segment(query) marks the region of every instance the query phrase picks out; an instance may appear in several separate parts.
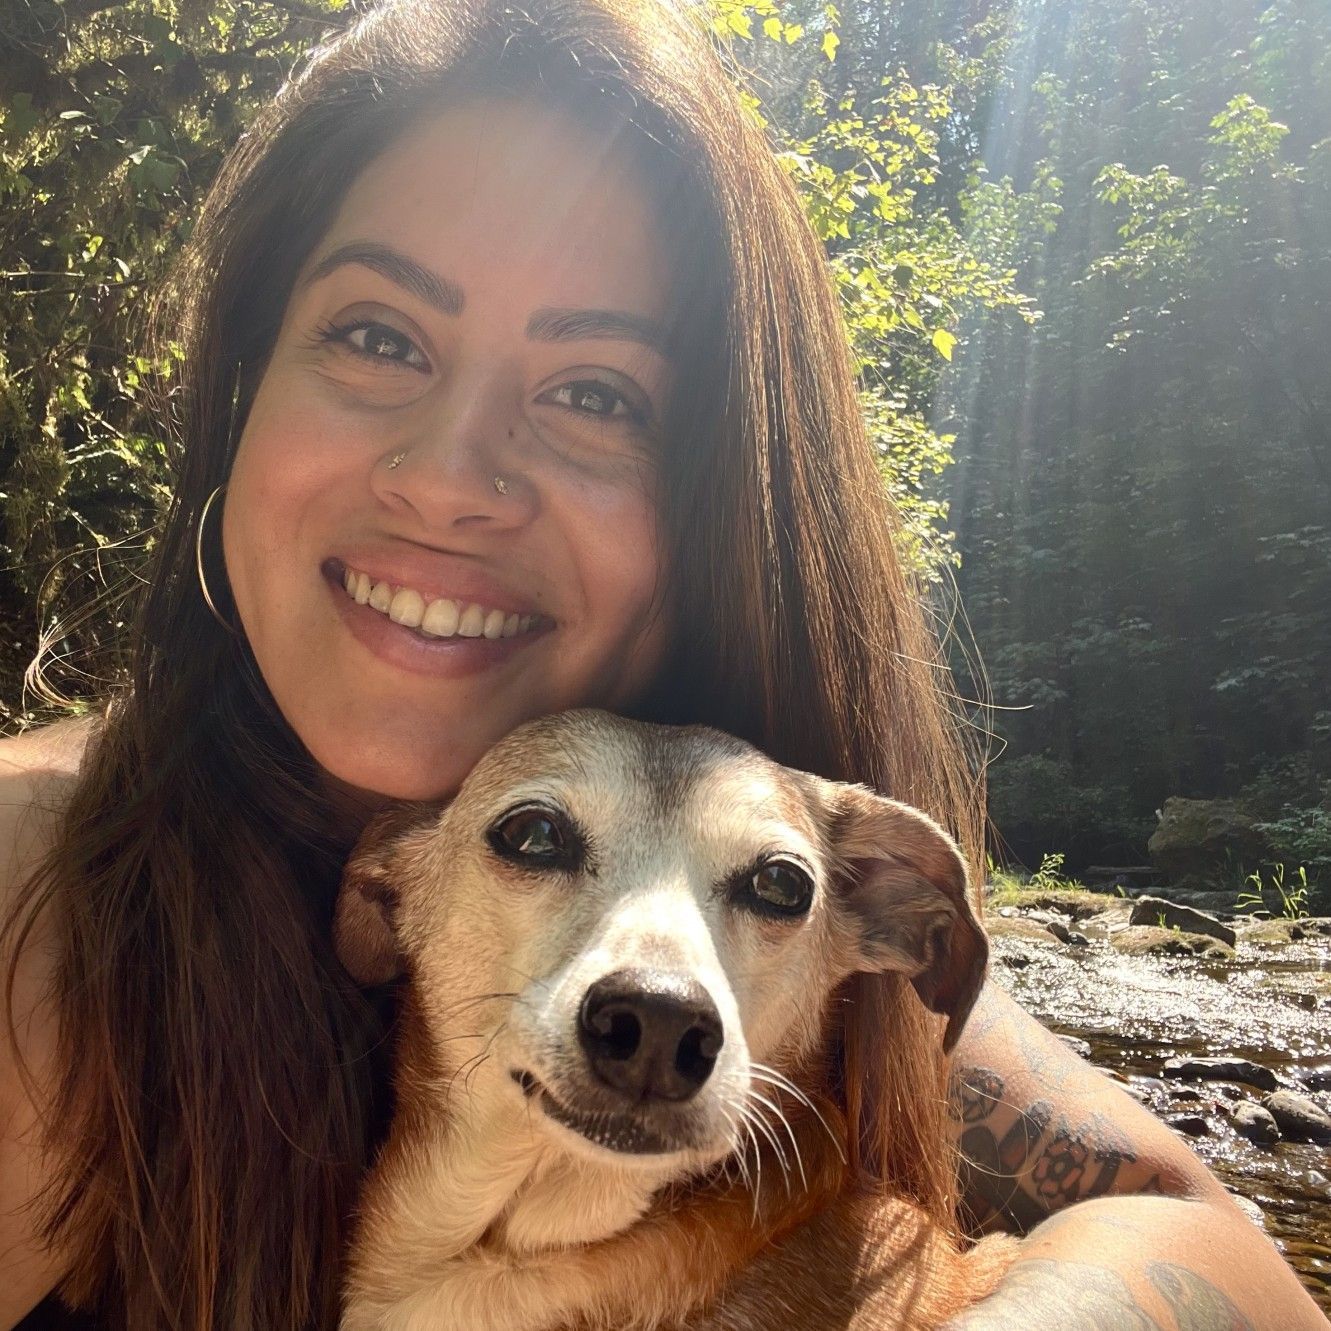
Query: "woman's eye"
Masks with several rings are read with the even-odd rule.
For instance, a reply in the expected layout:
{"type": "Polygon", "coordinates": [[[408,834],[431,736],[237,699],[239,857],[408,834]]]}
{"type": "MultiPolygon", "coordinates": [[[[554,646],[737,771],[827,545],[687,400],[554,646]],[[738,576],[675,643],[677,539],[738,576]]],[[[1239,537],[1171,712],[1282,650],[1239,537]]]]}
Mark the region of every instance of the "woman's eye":
{"type": "Polygon", "coordinates": [[[319,331],[320,341],[344,345],[356,355],[366,360],[403,366],[419,370],[429,369],[428,363],[411,338],[389,325],[369,320],[364,320],[344,325],[327,325],[319,331]]]}
{"type": "Polygon", "coordinates": [[[647,413],[630,401],[626,395],[600,380],[576,380],[561,385],[542,396],[541,400],[591,416],[605,419],[622,418],[644,426],[647,422],[647,413]]]}

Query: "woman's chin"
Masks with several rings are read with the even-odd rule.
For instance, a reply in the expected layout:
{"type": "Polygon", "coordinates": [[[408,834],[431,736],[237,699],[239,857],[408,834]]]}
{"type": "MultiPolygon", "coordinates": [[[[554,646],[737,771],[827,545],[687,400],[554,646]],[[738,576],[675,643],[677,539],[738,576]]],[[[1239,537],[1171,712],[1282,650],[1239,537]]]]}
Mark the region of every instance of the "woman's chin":
{"type": "Polygon", "coordinates": [[[460,770],[456,754],[451,754],[443,761],[415,760],[405,748],[401,753],[378,763],[366,762],[366,753],[314,755],[321,775],[323,788],[336,808],[363,822],[387,805],[398,801],[443,802],[455,793],[471,764],[460,770]]]}

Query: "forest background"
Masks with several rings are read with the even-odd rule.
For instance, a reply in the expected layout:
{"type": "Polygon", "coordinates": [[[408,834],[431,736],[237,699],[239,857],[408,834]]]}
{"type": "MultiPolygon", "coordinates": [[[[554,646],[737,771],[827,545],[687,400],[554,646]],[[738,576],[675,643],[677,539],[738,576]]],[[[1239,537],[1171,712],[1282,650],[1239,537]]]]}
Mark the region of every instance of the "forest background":
{"type": "MultiPolygon", "coordinates": [[[[1233,797],[1266,828],[1270,859],[1331,878],[1331,5],[1322,0],[711,0],[698,14],[729,52],[826,245],[841,290],[881,469],[906,515],[905,544],[952,652],[961,709],[988,759],[996,847],[1030,865],[1059,850],[1069,865],[1138,862],[1168,796],[1233,797]]],[[[44,625],[58,687],[73,698],[98,693],[110,676],[123,607],[170,489],[176,451],[145,395],[170,367],[144,357],[143,320],[225,151],[314,43],[356,19],[358,5],[336,0],[0,0],[0,719],[12,729],[39,705],[22,675],[44,625]],[[105,593],[90,617],[68,609],[94,589],[105,593]]]]}

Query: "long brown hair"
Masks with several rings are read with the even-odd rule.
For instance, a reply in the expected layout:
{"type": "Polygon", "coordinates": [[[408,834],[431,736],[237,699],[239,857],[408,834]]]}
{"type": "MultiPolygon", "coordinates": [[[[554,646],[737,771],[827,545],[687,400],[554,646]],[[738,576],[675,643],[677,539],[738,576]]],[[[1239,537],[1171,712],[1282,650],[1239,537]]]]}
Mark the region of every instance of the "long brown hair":
{"type": "MultiPolygon", "coordinates": [[[[559,103],[594,124],[613,119],[636,143],[680,248],[679,379],[662,464],[675,622],[685,627],[642,713],[666,721],[705,721],[749,738],[781,760],[834,778],[861,780],[930,811],[974,849],[981,810],[937,685],[937,655],[893,546],[895,521],[865,440],[845,338],[824,258],[792,190],[697,20],[648,0],[404,0],[374,12],[314,56],[238,144],[212,188],[169,299],[165,324],[186,350],[173,407],[182,441],[179,480],[136,620],[127,673],[79,780],[59,843],[28,891],[26,920],[48,904],[61,935],[59,1080],[47,1129],[64,1165],[52,1195],[48,1235],[73,1256],[66,1294],[133,1328],[249,1326],[278,1330],[335,1323],[339,1251],[371,1142],[375,1009],[346,981],[329,948],[329,913],[344,845],[306,754],[274,706],[243,640],[214,621],[195,583],[193,539],[206,496],[226,479],[231,443],[261,377],[294,280],[354,177],[413,120],[446,97],[499,90],[559,103]]],[[[938,1151],[945,1093],[937,1027],[906,986],[861,978],[839,1004],[838,1071],[858,1167],[951,1223],[954,1164],[938,1151]]],[[[214,551],[213,586],[225,587],[214,551]]]]}

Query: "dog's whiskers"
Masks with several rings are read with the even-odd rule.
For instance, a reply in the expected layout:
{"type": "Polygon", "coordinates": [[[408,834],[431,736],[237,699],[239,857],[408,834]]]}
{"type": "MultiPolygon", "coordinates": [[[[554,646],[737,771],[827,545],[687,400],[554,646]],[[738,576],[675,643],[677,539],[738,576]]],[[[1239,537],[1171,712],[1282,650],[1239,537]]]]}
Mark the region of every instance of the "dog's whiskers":
{"type": "Polygon", "coordinates": [[[474,1008],[485,1002],[508,1000],[516,1000],[521,996],[515,991],[507,991],[481,994],[461,1001],[445,1011],[441,1014],[442,1021],[450,1022],[474,1008]]]}
{"type": "MultiPolygon", "coordinates": [[[[808,1189],[808,1181],[797,1139],[793,1129],[789,1121],[780,1106],[751,1088],[749,1094],[751,1098],[771,1111],[789,1136],[792,1148],[804,1188],[808,1189]]],[[[759,1112],[758,1118],[762,1117],[759,1112]]]]}
{"type": "Polygon", "coordinates": [[[750,1104],[747,1108],[749,1120],[763,1135],[769,1143],[776,1158],[781,1167],[787,1195],[791,1195],[792,1187],[790,1163],[779,1138],[765,1116],[755,1104],[750,1104]]]}
{"type": "Polygon", "coordinates": [[[746,1158],[746,1148],[739,1134],[742,1106],[727,1095],[722,1101],[721,1110],[727,1128],[735,1143],[735,1147],[722,1163],[719,1176],[730,1182],[732,1165],[737,1169],[741,1182],[751,1190],[753,1186],[746,1158]]]}
{"type": "Polygon", "coordinates": [[[462,1090],[464,1094],[470,1094],[471,1080],[479,1069],[489,1059],[494,1043],[507,1028],[507,1022],[504,1022],[491,1034],[483,1049],[471,1058],[459,1065],[447,1082],[443,1093],[446,1100],[451,1097],[454,1085],[459,1077],[463,1078],[462,1090]]]}
{"type": "Polygon", "coordinates": [[[770,1066],[757,1062],[750,1062],[750,1077],[759,1081],[764,1082],[790,1095],[810,1110],[825,1131],[835,1147],[843,1164],[846,1163],[846,1155],[841,1141],[813,1100],[791,1080],[770,1066]]]}
{"type": "Polygon", "coordinates": [[[750,1187],[752,1200],[752,1223],[756,1226],[759,1214],[759,1205],[762,1182],[762,1154],[760,1145],[751,1125],[748,1111],[746,1106],[739,1107],[741,1125],[747,1134],[753,1149],[755,1170],[750,1187]]]}

